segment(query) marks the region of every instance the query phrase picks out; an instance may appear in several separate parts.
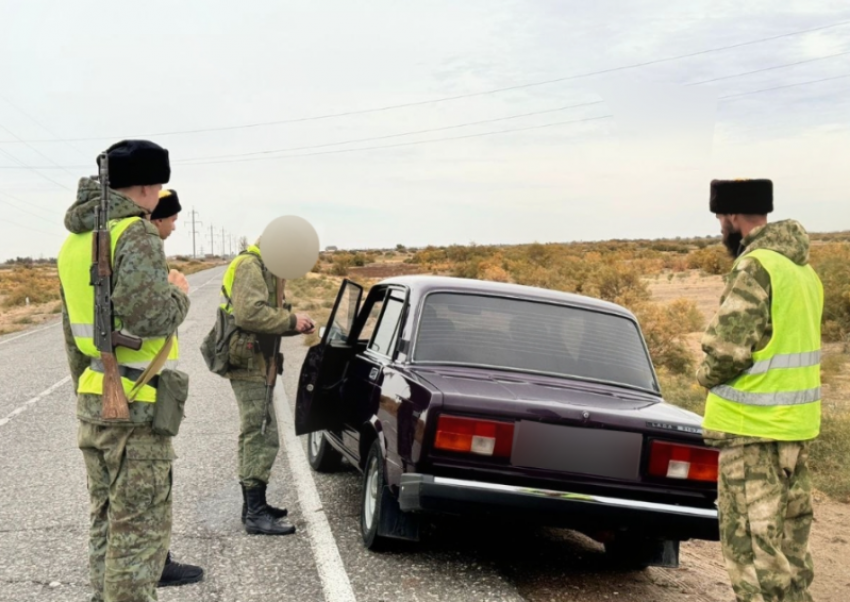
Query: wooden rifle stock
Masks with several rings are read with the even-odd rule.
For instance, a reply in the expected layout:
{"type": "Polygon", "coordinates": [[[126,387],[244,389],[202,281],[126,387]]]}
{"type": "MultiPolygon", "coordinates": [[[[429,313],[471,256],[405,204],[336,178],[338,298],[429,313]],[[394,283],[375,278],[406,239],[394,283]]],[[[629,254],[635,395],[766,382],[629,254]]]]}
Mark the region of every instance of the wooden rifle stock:
{"type": "Polygon", "coordinates": [[[115,356],[111,354],[101,353],[101,359],[104,371],[103,390],[102,418],[106,420],[129,420],[129,404],[123,386],[118,368],[118,364],[115,356]]]}

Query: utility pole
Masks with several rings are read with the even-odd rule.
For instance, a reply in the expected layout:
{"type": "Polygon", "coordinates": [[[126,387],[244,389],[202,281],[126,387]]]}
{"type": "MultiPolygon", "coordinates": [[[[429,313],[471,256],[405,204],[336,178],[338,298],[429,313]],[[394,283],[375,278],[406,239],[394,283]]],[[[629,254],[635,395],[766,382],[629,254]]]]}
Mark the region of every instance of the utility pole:
{"type": "Polygon", "coordinates": [[[222,228],[221,233],[221,255],[224,256],[226,255],[225,238],[225,233],[224,228],[222,228]]]}
{"type": "Polygon", "coordinates": [[[199,225],[203,223],[198,220],[197,223],[195,218],[197,214],[193,207],[190,214],[192,217],[192,228],[193,250],[193,258],[197,258],[196,249],[196,234],[200,234],[196,228],[196,224],[199,225]]]}
{"type": "Polygon", "coordinates": [[[212,223],[210,226],[210,243],[211,247],[210,254],[214,256],[214,231],[212,223]]]}

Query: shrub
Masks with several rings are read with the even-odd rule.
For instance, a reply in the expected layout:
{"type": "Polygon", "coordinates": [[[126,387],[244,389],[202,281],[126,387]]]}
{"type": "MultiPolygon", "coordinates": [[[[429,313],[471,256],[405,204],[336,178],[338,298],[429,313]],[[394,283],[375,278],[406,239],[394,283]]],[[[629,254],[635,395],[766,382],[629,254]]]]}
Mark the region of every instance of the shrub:
{"type": "Polygon", "coordinates": [[[686,335],[703,329],[704,318],[693,300],[687,299],[677,299],[665,305],[657,303],[644,303],[635,308],[635,314],[639,321],[654,365],[659,369],[663,368],[673,375],[691,374],[694,367],[694,357],[687,345],[686,335]]]}
{"type": "Polygon", "coordinates": [[[717,275],[724,274],[730,271],[733,261],[724,246],[720,245],[712,245],[690,252],[687,257],[688,267],[691,269],[700,269],[705,273],[711,275],[717,275]]]}
{"type": "Polygon", "coordinates": [[[850,334],[850,243],[828,243],[812,247],[811,258],[812,264],[823,284],[824,290],[823,335],[827,341],[837,341],[846,340],[850,334]]]}

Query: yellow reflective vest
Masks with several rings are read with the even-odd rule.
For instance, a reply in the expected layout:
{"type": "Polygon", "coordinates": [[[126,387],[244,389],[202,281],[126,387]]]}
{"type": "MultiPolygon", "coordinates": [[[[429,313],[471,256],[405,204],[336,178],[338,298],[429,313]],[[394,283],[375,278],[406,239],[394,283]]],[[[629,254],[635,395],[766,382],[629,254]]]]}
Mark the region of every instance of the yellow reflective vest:
{"type": "Polygon", "coordinates": [[[823,307],[823,285],[810,265],[800,266],[778,252],[758,248],[741,257],[756,258],[769,274],[771,283],[771,312],[772,335],[767,347],[753,353],[753,365],[733,380],[711,389],[707,398],[703,428],[738,435],[786,441],[808,440],[817,437],[820,431],[821,401],[820,361],[821,351],[821,322],[823,307]]]}
{"type": "MultiPolygon", "coordinates": [[[[94,345],[94,288],[90,281],[90,269],[92,261],[92,232],[69,235],[63,245],[57,260],[60,281],[63,289],[72,333],[77,347],[82,353],[91,358],[91,362],[80,378],[77,393],[103,395],[103,369],[100,359],[100,353],[94,345]]],[[[148,366],[166,342],[166,337],[144,338],[141,348],[137,351],[121,347],[115,347],[115,354],[122,376],[122,383],[125,391],[129,396],[139,372],[148,366]]],[[[110,221],[112,263],[119,238],[140,217],[133,217],[110,221]]],[[[156,399],[156,389],[148,384],[140,388],[135,397],[135,401],[154,403],[156,399]]],[[[177,340],[175,336],[166,364],[170,368],[175,367],[179,357],[177,340]]],[[[121,329],[122,325],[116,320],[115,329],[121,329]]],[[[124,330],[127,335],[134,333],[124,330]]]]}
{"type": "Polygon", "coordinates": [[[233,310],[231,299],[232,297],[232,287],[234,282],[236,270],[239,264],[251,255],[261,259],[261,253],[259,248],[255,245],[249,245],[247,249],[231,261],[223,277],[222,284],[222,294],[220,298],[220,307],[229,314],[232,314],[233,310]]]}

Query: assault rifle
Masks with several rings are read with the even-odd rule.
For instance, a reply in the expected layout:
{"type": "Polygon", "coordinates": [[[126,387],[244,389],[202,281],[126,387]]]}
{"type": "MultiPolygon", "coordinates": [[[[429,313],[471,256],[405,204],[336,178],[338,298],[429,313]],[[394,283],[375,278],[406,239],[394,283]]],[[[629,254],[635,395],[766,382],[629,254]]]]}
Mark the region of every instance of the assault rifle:
{"type": "Polygon", "coordinates": [[[108,214],[108,186],[109,182],[108,155],[102,152],[98,160],[101,191],[100,205],[95,208],[95,227],[92,239],[92,264],[90,274],[90,283],[94,288],[94,345],[99,350],[103,373],[103,395],[102,418],[106,420],[129,420],[129,405],[123,387],[117,361],[115,355],[115,347],[121,346],[134,350],[140,350],[142,343],[141,338],[124,335],[114,329],[114,317],[112,297],[111,239],[108,214]]]}
{"type": "MultiPolygon", "coordinates": [[[[270,412],[269,408],[273,402],[273,394],[276,383],[277,375],[283,371],[283,367],[280,356],[281,335],[273,335],[271,339],[270,354],[267,363],[265,404],[264,409],[264,416],[261,431],[264,435],[270,412]]],[[[283,307],[285,279],[278,278],[276,289],[276,307],[281,308],[283,307]]]]}

